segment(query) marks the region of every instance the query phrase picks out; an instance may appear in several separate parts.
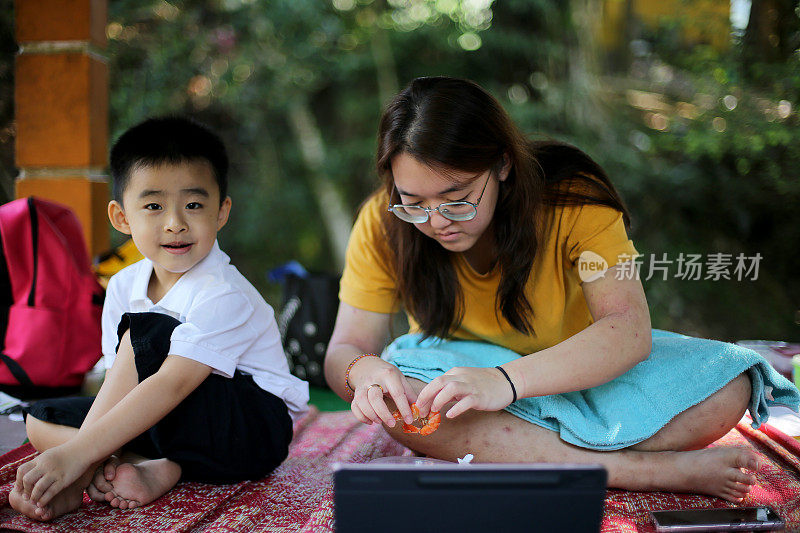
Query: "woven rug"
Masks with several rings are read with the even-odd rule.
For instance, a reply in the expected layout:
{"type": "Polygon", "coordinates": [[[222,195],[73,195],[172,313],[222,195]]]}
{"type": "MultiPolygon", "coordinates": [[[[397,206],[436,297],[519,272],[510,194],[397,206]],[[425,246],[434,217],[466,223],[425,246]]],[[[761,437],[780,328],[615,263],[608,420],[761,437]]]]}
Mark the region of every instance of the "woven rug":
{"type": "Polygon", "coordinates": [[[757,430],[752,429],[749,423],[740,423],[726,435],[711,446],[750,446],[761,456],[762,467],[756,475],[757,483],[750,495],[741,503],[735,505],[721,499],[695,495],[660,492],[635,492],[620,490],[608,490],[601,532],[606,533],[650,533],[655,531],[649,516],[651,510],[689,509],[752,506],[766,504],[772,506],[785,521],[787,532],[800,532],[800,443],[766,424],[757,430]]]}
{"type": "MultiPolygon", "coordinates": [[[[217,486],[184,482],[151,505],[131,510],[121,510],[85,499],[79,510],[47,523],[39,523],[16,513],[7,504],[7,497],[13,482],[16,468],[36,453],[28,444],[0,457],[0,529],[36,532],[194,531],[199,532],[333,532],[333,504],[331,464],[335,462],[365,462],[377,457],[410,454],[408,450],[389,438],[380,427],[362,425],[348,412],[321,413],[313,411],[295,426],[295,438],[288,458],[271,476],[259,481],[217,486]]],[[[800,444],[766,426],[757,432],[743,423],[714,445],[752,446],[761,456],[764,466],[757,476],[759,484],[743,505],[771,504],[787,522],[787,531],[800,531],[800,444]]],[[[647,511],[655,509],[726,507],[732,505],[722,500],[701,496],[666,493],[640,493],[610,489],[607,496],[602,532],[653,532],[647,511]]]]}

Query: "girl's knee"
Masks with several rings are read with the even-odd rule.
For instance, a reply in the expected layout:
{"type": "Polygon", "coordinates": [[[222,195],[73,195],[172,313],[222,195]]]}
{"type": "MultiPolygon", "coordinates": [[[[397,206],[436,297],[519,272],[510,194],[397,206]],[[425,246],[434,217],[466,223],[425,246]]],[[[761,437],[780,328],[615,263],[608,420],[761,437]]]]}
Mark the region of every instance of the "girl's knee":
{"type": "Polygon", "coordinates": [[[724,397],[722,401],[727,404],[733,406],[731,415],[738,421],[744,414],[749,406],[752,393],[752,383],[750,378],[748,372],[743,372],[724,387],[720,392],[724,397]]]}

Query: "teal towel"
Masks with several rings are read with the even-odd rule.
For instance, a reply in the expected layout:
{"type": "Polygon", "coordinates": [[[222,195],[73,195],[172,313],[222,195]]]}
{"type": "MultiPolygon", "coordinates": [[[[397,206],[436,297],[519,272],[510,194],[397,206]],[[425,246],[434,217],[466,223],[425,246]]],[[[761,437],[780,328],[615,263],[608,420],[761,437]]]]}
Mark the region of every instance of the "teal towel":
{"type": "MultiPolygon", "coordinates": [[[[521,399],[505,408],[509,412],[530,422],[559,433],[564,441],[581,447],[599,450],[615,450],[631,446],[652,436],[675,416],[710,396],[743,372],[747,371],[752,382],[753,391],[749,406],[754,429],[767,421],[769,405],[784,405],[796,411],[800,405],[800,394],[793,384],[779,374],[757,352],[729,343],[692,337],[655,329],[652,333],[652,350],[648,359],[612,381],[590,389],[554,395],[521,399]]],[[[492,367],[511,361],[521,356],[511,350],[483,342],[432,338],[424,339],[418,334],[408,334],[398,338],[387,347],[382,357],[395,365],[407,376],[428,382],[455,366],[492,367]]]]}

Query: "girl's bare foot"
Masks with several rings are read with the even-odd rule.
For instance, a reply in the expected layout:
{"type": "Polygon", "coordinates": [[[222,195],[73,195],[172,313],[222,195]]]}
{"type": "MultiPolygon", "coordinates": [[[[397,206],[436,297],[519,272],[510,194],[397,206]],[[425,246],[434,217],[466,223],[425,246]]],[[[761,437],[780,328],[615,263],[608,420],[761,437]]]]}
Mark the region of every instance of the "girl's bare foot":
{"type": "Polygon", "coordinates": [[[43,521],[48,521],[79,508],[82,502],[83,496],[83,489],[80,482],[76,482],[63,490],[59,493],[45,506],[39,507],[30,500],[25,498],[21,492],[14,489],[9,493],[9,502],[12,508],[32,519],[43,521]]]}
{"type": "Polygon", "coordinates": [[[152,460],[146,460],[136,463],[123,463],[116,466],[114,479],[111,483],[113,490],[105,494],[105,499],[114,507],[125,509],[138,507],[150,503],[171,489],[179,480],[181,473],[181,469],[179,465],[165,458],[152,460]]]}
{"type": "Polygon", "coordinates": [[[113,491],[112,482],[115,476],[116,467],[120,464],[120,460],[116,455],[112,455],[104,464],[97,468],[90,484],[87,486],[86,491],[92,500],[100,502],[106,502],[105,494],[113,491]]]}
{"type": "Polygon", "coordinates": [[[661,452],[657,454],[665,461],[657,461],[653,466],[661,471],[654,471],[655,477],[653,486],[648,490],[664,490],[706,494],[722,498],[732,502],[740,502],[751,490],[757,481],[753,472],[757,472],[761,466],[756,452],[747,448],[731,447],[715,447],[700,450],[677,452],[661,452]]]}

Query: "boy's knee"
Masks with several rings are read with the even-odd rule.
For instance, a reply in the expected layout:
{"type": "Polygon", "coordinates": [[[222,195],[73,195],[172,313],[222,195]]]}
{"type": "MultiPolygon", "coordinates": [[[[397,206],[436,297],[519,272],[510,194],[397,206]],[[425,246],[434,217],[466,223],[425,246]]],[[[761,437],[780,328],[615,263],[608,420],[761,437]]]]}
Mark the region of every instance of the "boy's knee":
{"type": "Polygon", "coordinates": [[[117,349],[117,358],[122,358],[126,363],[130,360],[135,368],[140,381],[145,379],[157,371],[166,358],[170,349],[172,332],[182,323],[173,317],[164,314],[151,312],[143,313],[125,313],[120,321],[118,328],[119,343],[117,349]]]}
{"type": "Polygon", "coordinates": [[[25,420],[26,430],[29,436],[32,431],[36,432],[36,428],[43,422],[29,413],[25,416],[25,420]]]}
{"type": "Polygon", "coordinates": [[[119,343],[117,349],[117,357],[127,355],[133,356],[133,348],[132,344],[131,339],[130,329],[127,329],[120,338],[119,343]]]}
{"type": "Polygon", "coordinates": [[[25,422],[26,424],[26,431],[28,439],[33,447],[38,451],[42,451],[44,441],[46,440],[45,434],[49,423],[36,418],[30,414],[27,414],[25,422]]]}

